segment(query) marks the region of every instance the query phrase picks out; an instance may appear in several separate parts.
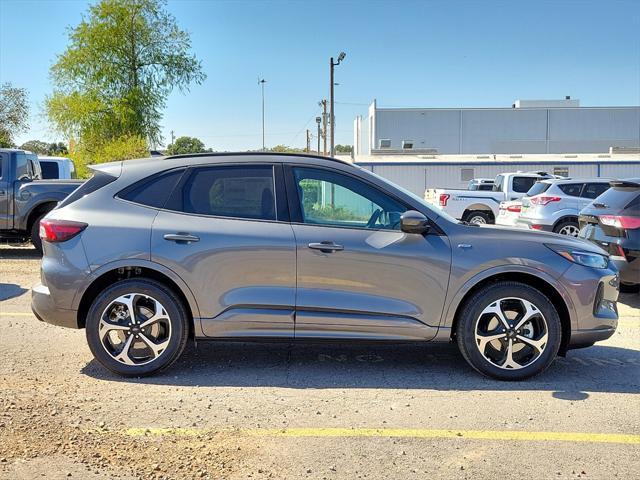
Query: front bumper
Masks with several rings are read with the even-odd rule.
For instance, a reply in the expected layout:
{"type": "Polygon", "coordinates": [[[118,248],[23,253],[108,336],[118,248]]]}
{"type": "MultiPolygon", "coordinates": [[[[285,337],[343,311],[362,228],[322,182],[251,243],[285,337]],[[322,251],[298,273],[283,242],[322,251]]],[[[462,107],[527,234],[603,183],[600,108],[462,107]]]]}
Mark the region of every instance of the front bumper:
{"type": "Polygon", "coordinates": [[[40,320],[54,325],[78,329],[77,315],[77,311],[58,307],[54,302],[52,298],[48,287],[40,283],[32,287],[32,293],[31,308],[36,317],[40,320]]]}
{"type": "Polygon", "coordinates": [[[612,265],[605,269],[596,269],[574,264],[565,273],[562,278],[564,284],[573,286],[570,295],[575,313],[576,323],[572,323],[572,331],[568,346],[569,349],[584,347],[611,337],[617,328],[618,322],[617,302],[619,293],[619,277],[617,269],[612,265]]]}

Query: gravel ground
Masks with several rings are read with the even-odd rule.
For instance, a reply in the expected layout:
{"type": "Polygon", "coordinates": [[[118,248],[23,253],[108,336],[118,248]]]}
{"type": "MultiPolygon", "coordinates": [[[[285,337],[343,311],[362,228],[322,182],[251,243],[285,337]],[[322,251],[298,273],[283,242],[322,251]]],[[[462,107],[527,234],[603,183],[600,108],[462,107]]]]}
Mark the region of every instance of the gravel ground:
{"type": "Polygon", "coordinates": [[[468,368],[454,347],[435,345],[316,345],[204,343],[189,347],[181,359],[165,374],[147,379],[122,379],[107,372],[92,359],[82,332],[39,323],[29,312],[29,287],[38,280],[39,260],[31,249],[2,246],[0,250],[0,478],[14,479],[53,478],[212,478],[415,479],[475,478],[640,478],[640,296],[621,295],[619,331],[609,340],[557,360],[545,374],[523,383],[502,383],[483,378],[468,368]]]}

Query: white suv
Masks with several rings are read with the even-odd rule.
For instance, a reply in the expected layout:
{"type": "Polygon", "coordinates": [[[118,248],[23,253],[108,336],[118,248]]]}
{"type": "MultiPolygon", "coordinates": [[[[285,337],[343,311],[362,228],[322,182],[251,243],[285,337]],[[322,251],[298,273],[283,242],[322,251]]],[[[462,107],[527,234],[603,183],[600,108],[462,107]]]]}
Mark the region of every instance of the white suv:
{"type": "Polygon", "coordinates": [[[521,211],[517,221],[517,225],[531,229],[549,231],[566,235],[577,236],[579,231],[578,222],[578,216],[579,212],[601,194],[609,189],[609,179],[599,178],[583,179],[554,179],[539,181],[532,187],[522,199],[521,211]]]}

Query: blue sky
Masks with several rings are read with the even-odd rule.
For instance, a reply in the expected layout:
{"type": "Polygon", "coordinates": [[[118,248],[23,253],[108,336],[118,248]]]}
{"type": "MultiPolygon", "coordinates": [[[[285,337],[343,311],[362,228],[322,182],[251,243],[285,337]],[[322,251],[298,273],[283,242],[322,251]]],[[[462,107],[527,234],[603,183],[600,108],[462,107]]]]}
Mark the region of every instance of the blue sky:
{"type": "MultiPolygon", "coordinates": [[[[336,71],[336,143],[352,143],[352,118],[366,112],[366,105],[376,98],[379,106],[436,107],[479,107],[510,106],[514,99],[579,98],[583,106],[640,105],[640,1],[438,1],[229,1],[177,0],[167,4],[181,26],[191,33],[194,50],[209,77],[202,86],[193,86],[188,94],[172,93],[162,123],[166,140],[170,133],[197,136],[216,150],[241,150],[261,147],[260,75],[266,79],[267,144],[305,145],[305,128],[315,129],[315,116],[319,114],[318,100],[328,97],[328,58],[344,50],[348,56],[336,71]]],[[[31,131],[19,137],[20,142],[32,139],[59,140],[42,115],[43,98],[52,91],[48,69],[67,44],[67,27],[78,23],[89,2],[78,0],[0,0],[0,81],[28,88],[31,105],[31,131]]]]}

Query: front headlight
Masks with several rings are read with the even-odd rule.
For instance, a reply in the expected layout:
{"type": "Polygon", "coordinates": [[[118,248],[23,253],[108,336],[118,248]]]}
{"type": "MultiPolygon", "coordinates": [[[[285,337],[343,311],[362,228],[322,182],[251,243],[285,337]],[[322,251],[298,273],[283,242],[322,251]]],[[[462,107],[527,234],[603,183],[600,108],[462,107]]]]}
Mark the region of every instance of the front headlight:
{"type": "Polygon", "coordinates": [[[570,261],[585,266],[600,269],[607,268],[609,261],[608,256],[596,253],[584,251],[576,248],[576,249],[561,245],[552,245],[546,244],[546,246],[558,254],[570,261]]]}

